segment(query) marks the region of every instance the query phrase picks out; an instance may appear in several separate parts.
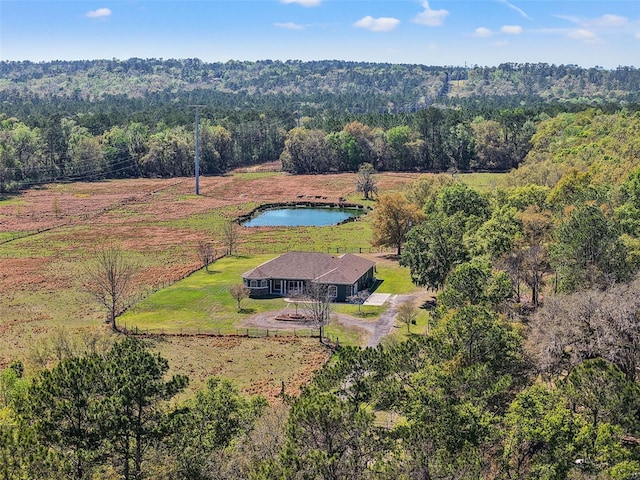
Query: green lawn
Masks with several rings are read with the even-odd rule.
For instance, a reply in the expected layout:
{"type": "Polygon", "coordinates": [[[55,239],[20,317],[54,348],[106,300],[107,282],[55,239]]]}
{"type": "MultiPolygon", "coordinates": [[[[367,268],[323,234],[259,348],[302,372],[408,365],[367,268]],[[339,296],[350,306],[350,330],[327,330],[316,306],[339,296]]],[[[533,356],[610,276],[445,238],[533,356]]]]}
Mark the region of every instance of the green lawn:
{"type": "MultiPolygon", "coordinates": [[[[282,309],[287,306],[282,298],[264,299],[246,299],[242,301],[242,311],[238,312],[236,301],[229,294],[230,285],[240,283],[242,273],[272,258],[274,255],[248,255],[242,256],[226,257],[211,265],[208,272],[202,269],[171,286],[154,293],[133,307],[118,319],[119,325],[131,330],[172,333],[236,333],[242,320],[254,314],[282,309]]],[[[407,270],[392,262],[386,261],[377,266],[376,276],[380,281],[377,292],[396,294],[417,291],[416,287],[410,282],[407,270]]],[[[333,311],[372,321],[376,320],[386,307],[370,306],[336,303],[333,307],[333,311]]],[[[365,337],[362,331],[343,327],[338,325],[329,325],[325,332],[333,338],[338,337],[343,344],[362,344],[365,337]]]]}
{"type": "Polygon", "coordinates": [[[236,302],[229,293],[229,286],[240,283],[242,273],[270,259],[273,255],[258,255],[254,256],[237,256],[224,258],[211,265],[208,272],[203,269],[198,271],[181,281],[155,293],[139,303],[119,318],[119,324],[131,329],[136,327],[143,330],[173,332],[208,332],[235,333],[237,323],[252,314],[284,308],[286,305],[283,299],[246,299],[242,301],[242,312],[238,312],[236,302]]]}

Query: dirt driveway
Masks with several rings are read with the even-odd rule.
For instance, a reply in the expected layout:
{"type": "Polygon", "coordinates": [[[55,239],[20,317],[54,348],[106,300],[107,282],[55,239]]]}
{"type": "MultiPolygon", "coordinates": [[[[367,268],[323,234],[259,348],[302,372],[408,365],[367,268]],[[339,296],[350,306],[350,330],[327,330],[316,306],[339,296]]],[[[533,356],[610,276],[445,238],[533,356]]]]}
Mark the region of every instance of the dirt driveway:
{"type": "MultiPolygon", "coordinates": [[[[398,306],[405,302],[417,298],[413,295],[391,295],[388,300],[389,308],[384,312],[380,316],[377,320],[366,320],[344,314],[332,312],[331,317],[331,322],[339,324],[346,327],[364,331],[368,337],[365,346],[370,347],[376,347],[380,342],[383,337],[389,334],[394,325],[398,306]]],[[[269,329],[278,329],[287,330],[296,329],[313,328],[309,322],[289,320],[285,321],[276,319],[276,317],[293,313],[293,308],[286,308],[286,309],[253,315],[242,322],[242,327],[255,327],[269,329]]]]}

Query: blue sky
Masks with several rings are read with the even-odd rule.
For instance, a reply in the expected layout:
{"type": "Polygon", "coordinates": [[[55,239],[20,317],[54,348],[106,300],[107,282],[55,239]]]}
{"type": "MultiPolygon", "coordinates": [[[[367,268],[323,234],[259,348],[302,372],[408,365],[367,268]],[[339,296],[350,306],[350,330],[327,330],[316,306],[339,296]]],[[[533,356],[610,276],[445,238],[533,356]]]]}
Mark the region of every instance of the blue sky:
{"type": "Polygon", "coordinates": [[[324,60],[329,59],[434,65],[496,65],[506,62],[540,62],[614,68],[620,65],[640,67],[640,0],[567,0],[561,1],[545,0],[253,0],[0,0],[0,60],[53,60],[152,58],[198,58],[208,62],[235,60],[324,60]]]}

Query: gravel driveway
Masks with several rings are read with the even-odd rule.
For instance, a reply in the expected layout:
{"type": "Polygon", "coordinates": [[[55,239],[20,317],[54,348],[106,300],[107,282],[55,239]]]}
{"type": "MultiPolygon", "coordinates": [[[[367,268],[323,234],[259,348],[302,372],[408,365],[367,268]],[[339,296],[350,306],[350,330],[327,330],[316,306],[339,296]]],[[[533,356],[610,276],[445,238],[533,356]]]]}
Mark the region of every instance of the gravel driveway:
{"type": "MultiPolygon", "coordinates": [[[[383,337],[389,334],[394,325],[398,306],[405,302],[417,298],[413,295],[391,295],[388,300],[389,308],[384,312],[380,316],[376,321],[370,321],[347,315],[333,312],[331,315],[331,321],[347,327],[358,329],[365,331],[368,336],[365,346],[370,347],[376,347],[380,342],[383,337]]],[[[291,320],[287,321],[277,320],[275,317],[292,313],[292,308],[253,315],[242,322],[242,327],[255,327],[269,329],[278,329],[289,330],[296,329],[313,328],[308,322],[291,320]]]]}

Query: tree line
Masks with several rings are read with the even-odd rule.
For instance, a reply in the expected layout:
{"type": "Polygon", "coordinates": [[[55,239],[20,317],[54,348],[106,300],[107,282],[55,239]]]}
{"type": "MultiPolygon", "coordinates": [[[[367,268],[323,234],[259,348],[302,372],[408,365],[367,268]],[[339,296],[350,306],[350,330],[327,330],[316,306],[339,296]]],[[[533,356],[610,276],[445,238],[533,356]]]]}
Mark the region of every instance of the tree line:
{"type": "Polygon", "coordinates": [[[281,160],[286,171],[299,174],[357,170],[359,163],[370,163],[377,170],[430,171],[507,170],[520,164],[530,149],[530,140],[539,122],[567,113],[572,114],[594,106],[606,113],[637,110],[637,68],[623,67],[613,70],[544,64],[503,64],[496,67],[446,67],[330,61],[306,62],[280,61],[208,63],[195,59],[137,59],[64,62],[0,62],[0,121],[0,189],[13,189],[48,181],[131,177],[192,175],[194,167],[194,113],[190,105],[202,104],[202,161],[204,174],[221,174],[235,167],[281,160]]]}
{"type": "MultiPolygon", "coordinates": [[[[340,126],[314,125],[314,119],[306,117],[296,126],[285,119],[258,113],[222,119],[217,123],[203,115],[199,127],[201,174],[218,176],[233,168],[280,160],[284,171],[299,174],[356,171],[361,163],[369,163],[378,171],[458,171],[481,170],[505,171],[519,164],[528,152],[530,139],[540,118],[537,112],[522,109],[502,110],[487,118],[480,116],[465,118],[455,111],[430,107],[408,116],[395,116],[387,127],[372,127],[354,119],[340,126]]],[[[40,183],[67,180],[94,180],[113,178],[190,176],[194,174],[195,139],[193,123],[172,125],[161,122],[151,125],[136,121],[111,127],[96,134],[82,115],[71,117],[55,114],[40,126],[32,126],[14,117],[0,116],[0,192],[40,183]]]]}
{"type": "Polygon", "coordinates": [[[15,102],[49,98],[60,98],[93,102],[109,98],[142,98],[156,93],[179,92],[201,97],[208,93],[231,93],[240,103],[286,98],[290,105],[300,102],[321,103],[335,111],[351,109],[379,112],[395,112],[416,110],[431,104],[472,97],[498,97],[517,96],[524,102],[590,99],[601,102],[637,102],[640,71],[632,66],[623,66],[609,70],[598,67],[584,68],[573,65],[560,65],[541,63],[506,63],[495,66],[439,66],[340,61],[336,60],[308,61],[235,61],[207,63],[197,59],[129,59],[37,62],[23,61],[0,61],[0,76],[8,81],[0,84],[0,98],[15,102]]]}

